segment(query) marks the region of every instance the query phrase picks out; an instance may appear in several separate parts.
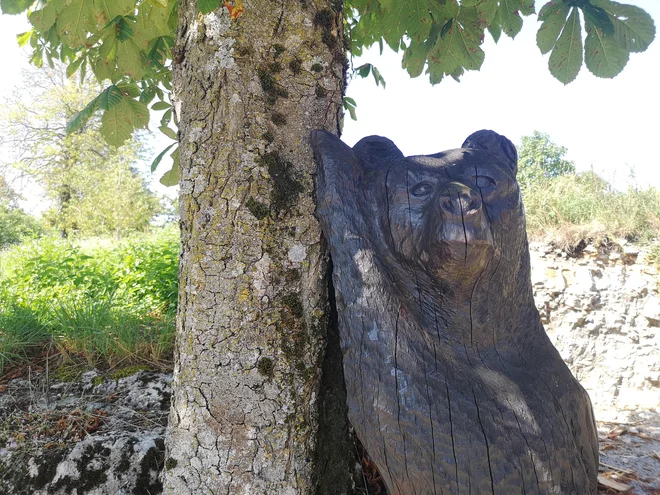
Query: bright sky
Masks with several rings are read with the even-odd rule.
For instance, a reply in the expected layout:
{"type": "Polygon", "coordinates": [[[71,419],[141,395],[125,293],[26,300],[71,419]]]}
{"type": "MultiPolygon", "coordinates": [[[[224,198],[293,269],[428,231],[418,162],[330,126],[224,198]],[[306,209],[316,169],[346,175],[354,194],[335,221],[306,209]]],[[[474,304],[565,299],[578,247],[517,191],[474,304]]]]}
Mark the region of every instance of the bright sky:
{"type": "MultiPolygon", "coordinates": [[[[372,78],[357,78],[350,83],[347,94],[357,101],[358,122],[346,118],[343,140],[352,145],[366,135],[377,134],[390,137],[406,155],[430,153],[460,146],[464,139],[475,130],[489,128],[505,135],[518,145],[521,137],[537,130],[548,133],[555,142],[568,148],[569,158],[575,161],[579,170],[592,169],[622,188],[633,170],[638,184],[660,187],[660,155],[654,143],[660,140],[660,40],[656,39],[646,52],[632,55],[623,73],[612,80],[595,78],[584,67],[575,81],[566,87],[552,77],[547,68],[547,55],[542,57],[535,43],[535,35],[538,25],[534,18],[525,18],[523,31],[513,41],[503,35],[496,46],[488,36],[483,48],[487,57],[480,71],[466,73],[459,84],[449,78],[433,88],[425,75],[412,80],[400,66],[400,55],[387,50],[379,57],[377,46],[353,65],[370,62],[377,66],[387,81],[387,89],[376,88],[372,78]]],[[[1,15],[0,20],[0,49],[3,56],[3,75],[0,79],[0,96],[20,82],[20,69],[27,64],[25,54],[17,47],[15,35],[28,29],[23,17],[1,15]]],[[[658,26],[660,22],[660,0],[627,0],[649,12],[658,26]]]]}
{"type": "MultiPolygon", "coordinates": [[[[620,186],[627,181],[632,167],[639,184],[660,187],[660,157],[655,144],[660,144],[660,32],[646,52],[632,55],[623,72],[612,80],[595,78],[584,66],[575,82],[565,86],[550,75],[547,67],[548,55],[542,56],[534,40],[539,25],[533,16],[525,19],[523,31],[513,40],[503,35],[496,46],[487,34],[483,48],[487,56],[481,70],[466,73],[458,84],[450,78],[433,87],[425,75],[412,80],[400,66],[401,55],[388,50],[380,57],[377,46],[353,65],[370,62],[378,67],[387,83],[386,89],[376,88],[372,78],[364,79],[356,78],[350,84],[346,94],[357,101],[357,123],[346,118],[343,140],[351,146],[364,136],[375,134],[391,138],[406,155],[431,153],[458,147],[469,134],[480,129],[493,129],[519,145],[521,137],[537,130],[548,133],[553,141],[568,148],[568,158],[574,160],[579,170],[593,168],[605,178],[620,186]]],[[[660,0],[619,0],[644,8],[653,18],[660,31],[660,0]]],[[[545,2],[536,1],[537,9],[545,2]]]]}

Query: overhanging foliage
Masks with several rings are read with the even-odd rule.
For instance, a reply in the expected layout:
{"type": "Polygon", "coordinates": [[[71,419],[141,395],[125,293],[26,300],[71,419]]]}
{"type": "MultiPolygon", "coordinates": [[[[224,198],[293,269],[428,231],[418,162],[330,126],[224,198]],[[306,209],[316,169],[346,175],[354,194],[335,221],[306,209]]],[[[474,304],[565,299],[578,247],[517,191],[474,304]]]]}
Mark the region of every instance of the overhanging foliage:
{"type": "MultiPolygon", "coordinates": [[[[108,88],[71,122],[70,129],[74,130],[99,109],[104,111],[102,133],[110,144],[119,145],[129,138],[133,131],[147,126],[149,110],[164,110],[160,130],[173,139],[177,137],[170,127],[173,115],[168,93],[171,89],[171,65],[178,8],[176,0],[0,0],[2,11],[7,14],[26,13],[33,29],[18,36],[19,44],[32,46],[32,62],[38,66],[58,60],[68,64],[67,75],[78,73],[83,77],[90,69],[99,81],[106,82],[108,88]]],[[[486,56],[481,48],[487,31],[497,43],[502,33],[513,38],[521,31],[524,16],[535,14],[537,5],[534,0],[421,0],[411,1],[377,0],[346,0],[344,4],[345,27],[351,53],[357,56],[374,43],[385,44],[403,54],[402,65],[413,78],[426,72],[432,85],[438,83],[448,76],[458,80],[466,70],[479,70],[486,56]]],[[[627,63],[630,53],[644,51],[655,38],[655,25],[650,15],[638,7],[607,0],[551,0],[539,6],[538,19],[542,23],[537,35],[537,44],[542,54],[549,53],[549,69],[551,74],[565,85],[575,79],[583,64],[596,76],[610,78],[620,73],[627,63]]],[[[246,7],[241,0],[196,0],[200,14],[207,14],[221,8],[226,9],[232,22],[238,22],[246,7]]],[[[355,70],[362,78],[372,74],[378,84],[384,81],[375,67],[363,65],[355,70]]],[[[178,164],[176,150],[172,155],[174,166],[163,181],[171,185],[178,164]]],[[[346,101],[345,108],[354,116],[354,101],[346,101]]],[[[162,160],[162,152],[153,163],[157,165],[162,160]]]]}

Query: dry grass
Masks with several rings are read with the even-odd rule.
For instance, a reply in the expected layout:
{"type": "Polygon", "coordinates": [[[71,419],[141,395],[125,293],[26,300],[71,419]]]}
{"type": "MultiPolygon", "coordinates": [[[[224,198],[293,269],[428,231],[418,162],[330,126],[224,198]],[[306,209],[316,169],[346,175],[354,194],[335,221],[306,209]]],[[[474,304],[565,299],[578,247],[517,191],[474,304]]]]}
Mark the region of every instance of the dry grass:
{"type": "Polygon", "coordinates": [[[624,238],[630,241],[642,242],[657,238],[660,233],[660,192],[653,188],[642,190],[632,188],[624,192],[614,190],[608,183],[593,173],[568,174],[552,178],[541,178],[522,190],[526,211],[528,232],[531,239],[549,241],[561,247],[575,246],[583,240],[597,242],[608,239],[624,238]]]}

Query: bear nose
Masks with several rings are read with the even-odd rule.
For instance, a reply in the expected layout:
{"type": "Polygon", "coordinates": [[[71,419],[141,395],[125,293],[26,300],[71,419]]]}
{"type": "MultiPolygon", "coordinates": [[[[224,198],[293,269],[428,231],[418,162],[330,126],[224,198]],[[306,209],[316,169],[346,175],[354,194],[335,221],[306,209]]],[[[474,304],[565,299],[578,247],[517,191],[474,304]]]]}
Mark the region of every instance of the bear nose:
{"type": "Polygon", "coordinates": [[[482,202],[479,194],[463,184],[457,183],[451,183],[440,193],[440,205],[443,210],[454,215],[461,215],[465,216],[477,212],[481,209],[482,202]]]}

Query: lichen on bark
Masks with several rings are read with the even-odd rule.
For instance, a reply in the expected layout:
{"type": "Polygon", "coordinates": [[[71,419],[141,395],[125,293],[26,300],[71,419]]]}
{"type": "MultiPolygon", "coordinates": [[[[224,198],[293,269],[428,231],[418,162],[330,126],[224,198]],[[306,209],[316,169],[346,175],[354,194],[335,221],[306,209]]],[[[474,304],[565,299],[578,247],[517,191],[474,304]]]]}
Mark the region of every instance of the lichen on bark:
{"type": "Polygon", "coordinates": [[[329,10],[330,1],[274,2],[259,0],[245,3],[245,12],[233,21],[224,7],[204,16],[197,11],[195,0],[185,0],[179,6],[178,53],[184,54],[174,71],[175,106],[180,120],[181,218],[182,240],[178,329],[174,389],[167,442],[168,469],[163,473],[165,493],[199,493],[301,494],[313,492],[320,367],[324,349],[324,329],[319,330],[319,315],[327,312],[326,255],[314,213],[313,182],[314,165],[308,139],[310,129],[323,128],[338,132],[344,81],[343,55],[323,41],[331,34],[341,40],[341,14],[334,11],[328,25],[315,23],[316,13],[329,10]],[[321,86],[328,91],[321,97],[316,89],[321,86]]]}

